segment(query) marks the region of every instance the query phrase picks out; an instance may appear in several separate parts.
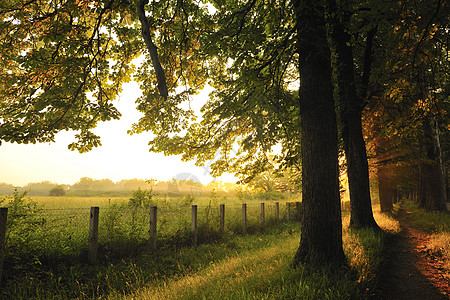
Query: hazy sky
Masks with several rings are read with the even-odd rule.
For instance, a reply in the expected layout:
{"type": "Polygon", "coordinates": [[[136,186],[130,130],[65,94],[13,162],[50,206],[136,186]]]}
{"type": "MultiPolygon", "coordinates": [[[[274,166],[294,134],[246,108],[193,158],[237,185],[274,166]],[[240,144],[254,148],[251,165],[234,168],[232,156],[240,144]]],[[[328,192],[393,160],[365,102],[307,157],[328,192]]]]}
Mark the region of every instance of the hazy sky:
{"type": "MultiPolygon", "coordinates": [[[[99,124],[94,132],[101,136],[102,146],[82,154],[68,150],[67,145],[74,141],[74,133],[64,131],[57,134],[55,143],[48,144],[16,144],[4,143],[0,148],[0,181],[18,186],[22,186],[30,182],[39,182],[45,180],[63,184],[72,184],[82,177],[89,177],[97,179],[109,178],[114,181],[134,178],[168,180],[182,173],[191,173],[205,184],[215,179],[209,175],[209,167],[196,167],[194,162],[182,162],[179,156],[170,156],[166,157],[162,154],[149,152],[148,142],[151,136],[150,132],[131,136],[125,132],[131,128],[131,124],[139,119],[140,113],[136,111],[134,101],[141,94],[136,83],[130,83],[124,86],[124,91],[119,99],[114,103],[122,115],[120,120],[111,121],[99,124]]],[[[209,90],[205,90],[199,95],[194,97],[194,102],[190,104],[199,107],[206,99],[209,90]]],[[[220,179],[227,181],[234,181],[234,177],[228,175],[220,179]]]]}

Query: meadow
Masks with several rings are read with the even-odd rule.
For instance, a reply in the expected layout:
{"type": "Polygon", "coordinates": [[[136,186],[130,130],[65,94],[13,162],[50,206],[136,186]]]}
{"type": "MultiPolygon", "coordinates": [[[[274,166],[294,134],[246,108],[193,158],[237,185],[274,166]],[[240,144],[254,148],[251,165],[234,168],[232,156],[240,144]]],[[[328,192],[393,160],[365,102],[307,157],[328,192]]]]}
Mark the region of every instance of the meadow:
{"type": "MultiPolygon", "coordinates": [[[[341,274],[329,270],[315,271],[300,268],[292,269],[290,265],[300,238],[301,224],[294,218],[286,222],[286,202],[295,202],[299,199],[287,199],[280,201],[280,212],[279,223],[274,218],[275,201],[266,201],[266,226],[263,233],[260,229],[260,200],[211,194],[206,196],[169,198],[143,197],[141,202],[127,198],[89,198],[51,197],[23,198],[16,212],[14,224],[10,223],[0,297],[5,298],[28,299],[79,299],[102,298],[183,299],[218,298],[218,290],[223,299],[245,299],[326,298],[330,299],[367,297],[376,289],[376,273],[382,262],[386,233],[378,234],[371,231],[354,231],[348,229],[348,211],[343,211],[344,245],[351,269],[341,274]],[[89,227],[89,210],[92,205],[100,207],[98,262],[94,265],[87,264],[87,246],[89,227]],[[158,237],[156,249],[150,249],[148,242],[149,218],[148,205],[158,205],[158,237]],[[197,246],[192,245],[190,226],[191,208],[193,204],[198,205],[199,236],[197,246]],[[219,233],[218,205],[226,203],[225,233],[219,233]],[[243,201],[248,205],[248,234],[243,235],[241,209],[243,201]]],[[[397,222],[385,215],[376,212],[377,221],[388,232],[394,233],[399,230],[397,222]]],[[[295,217],[295,206],[291,214],[295,217]]]]}

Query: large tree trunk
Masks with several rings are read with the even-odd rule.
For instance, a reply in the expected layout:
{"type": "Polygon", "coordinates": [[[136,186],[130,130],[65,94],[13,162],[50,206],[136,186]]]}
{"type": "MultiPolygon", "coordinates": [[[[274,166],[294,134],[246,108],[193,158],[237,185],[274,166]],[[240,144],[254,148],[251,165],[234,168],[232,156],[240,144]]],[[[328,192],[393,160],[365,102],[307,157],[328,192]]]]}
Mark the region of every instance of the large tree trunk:
{"type": "Polygon", "coordinates": [[[349,184],[351,213],[350,224],[351,227],[361,228],[366,227],[379,229],[373,215],[370,191],[368,165],[365,144],[362,134],[361,116],[352,115],[352,116],[347,116],[346,120],[342,120],[346,123],[347,130],[346,128],[343,132],[344,148],[347,160],[347,172],[349,184]]]}
{"type": "Polygon", "coordinates": [[[393,176],[392,165],[388,164],[382,164],[377,166],[377,171],[378,183],[379,193],[380,207],[382,212],[388,212],[392,211],[393,207],[393,200],[394,196],[393,187],[393,176]]]}
{"type": "Polygon", "coordinates": [[[450,169],[448,166],[445,170],[445,183],[446,189],[445,187],[446,192],[446,196],[447,202],[449,201],[450,193],[450,186],[449,182],[450,176],[449,177],[450,169]]]}
{"type": "Polygon", "coordinates": [[[421,208],[426,208],[427,196],[426,185],[427,187],[426,181],[425,168],[423,163],[422,162],[419,166],[419,176],[418,193],[417,202],[421,208]]]}
{"type": "Polygon", "coordinates": [[[424,171],[423,173],[426,192],[426,199],[424,205],[425,209],[429,211],[447,211],[446,202],[446,197],[442,164],[441,151],[439,139],[439,134],[437,122],[428,118],[425,118],[423,127],[425,136],[423,144],[426,150],[427,160],[424,165],[424,171]]]}
{"type": "Polygon", "coordinates": [[[353,64],[353,51],[351,45],[351,37],[345,29],[341,19],[342,15],[337,13],[338,9],[336,2],[333,0],[327,0],[328,13],[327,25],[330,46],[333,52],[333,62],[334,72],[336,76],[336,86],[338,93],[340,112],[340,119],[342,126],[342,134],[344,145],[344,149],[347,161],[347,173],[349,185],[351,218],[349,226],[357,228],[374,228],[379,229],[373,216],[372,206],[370,194],[368,163],[365,142],[363,137],[362,128],[361,115],[363,107],[363,100],[358,95],[356,87],[353,64]]]}
{"type": "Polygon", "coordinates": [[[295,4],[297,23],[299,62],[299,71],[301,80],[300,91],[300,111],[302,131],[302,168],[303,206],[301,240],[293,264],[297,265],[303,263],[314,266],[341,265],[346,263],[342,245],[342,229],[338,173],[337,130],[331,80],[330,54],[328,49],[324,24],[323,10],[317,2],[296,0],[295,4]]]}

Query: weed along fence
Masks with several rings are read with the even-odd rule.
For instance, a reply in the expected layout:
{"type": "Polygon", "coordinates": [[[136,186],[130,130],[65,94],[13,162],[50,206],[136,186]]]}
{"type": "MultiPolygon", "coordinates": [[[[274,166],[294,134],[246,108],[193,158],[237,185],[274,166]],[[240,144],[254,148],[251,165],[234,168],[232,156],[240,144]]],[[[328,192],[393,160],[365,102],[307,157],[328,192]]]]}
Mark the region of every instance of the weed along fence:
{"type": "Polygon", "coordinates": [[[184,246],[195,245],[218,239],[227,234],[244,234],[262,231],[273,223],[297,220],[300,218],[301,202],[271,202],[236,205],[206,205],[178,206],[165,202],[157,205],[133,207],[126,205],[110,205],[106,207],[96,207],[76,209],[42,209],[26,217],[6,208],[0,208],[0,277],[3,270],[19,265],[29,264],[31,259],[34,263],[52,263],[60,261],[86,261],[91,264],[110,258],[123,257],[147,249],[152,250],[184,246]]]}

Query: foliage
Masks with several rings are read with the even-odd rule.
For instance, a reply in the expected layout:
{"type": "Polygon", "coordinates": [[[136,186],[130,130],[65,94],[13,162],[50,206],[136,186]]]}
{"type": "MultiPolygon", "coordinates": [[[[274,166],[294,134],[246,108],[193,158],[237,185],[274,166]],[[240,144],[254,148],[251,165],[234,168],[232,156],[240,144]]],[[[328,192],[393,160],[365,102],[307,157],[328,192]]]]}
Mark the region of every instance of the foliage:
{"type": "MultiPolygon", "coordinates": [[[[370,148],[374,149],[378,144],[377,160],[384,160],[389,159],[394,162],[402,161],[408,163],[427,162],[427,156],[424,149],[424,144],[430,139],[425,131],[425,124],[434,121],[442,132],[447,132],[449,121],[448,115],[449,103],[448,77],[450,67],[448,57],[448,23],[450,15],[444,7],[445,3],[441,1],[421,2],[411,3],[404,3],[392,2],[390,6],[381,7],[374,3],[375,7],[387,17],[377,21],[377,33],[374,40],[378,45],[374,50],[374,65],[371,77],[369,100],[365,121],[369,140],[373,143],[370,148]]],[[[368,14],[367,18],[374,18],[368,14]]]]}
{"type": "Polygon", "coordinates": [[[24,191],[28,191],[27,195],[32,196],[48,196],[50,191],[58,186],[58,184],[48,181],[44,181],[40,182],[34,183],[29,183],[24,186],[20,190],[24,191]]]}
{"type": "Polygon", "coordinates": [[[184,196],[182,201],[182,205],[187,206],[189,206],[193,204],[195,200],[195,197],[192,195],[188,195],[184,196]]]}
{"type": "MultiPolygon", "coordinates": [[[[244,4],[231,2],[213,2],[210,16],[193,13],[194,21],[203,25],[192,29],[190,22],[186,22],[186,38],[190,43],[199,40],[199,48],[194,48],[186,64],[188,74],[192,68],[202,74],[216,90],[202,109],[202,118],[190,124],[185,123],[190,112],[179,109],[178,103],[166,103],[155,97],[141,98],[139,108],[145,115],[133,129],[132,133],[150,129],[157,136],[150,142],[151,150],[168,154],[182,154],[185,160],[195,159],[200,165],[210,160],[216,160],[211,166],[214,176],[226,171],[237,173],[250,178],[264,170],[271,147],[280,142],[288,146],[285,153],[294,162],[298,163],[298,157],[293,159],[297,150],[292,145],[298,142],[298,120],[296,106],[295,93],[285,89],[290,82],[296,80],[295,69],[296,58],[291,3],[272,1],[268,3],[255,1],[244,4]],[[205,64],[210,70],[203,74],[205,64]],[[235,151],[234,146],[239,146],[239,151],[235,151]]],[[[191,12],[186,8],[186,13],[191,12]]]]}
{"type": "Polygon", "coordinates": [[[58,185],[58,186],[54,188],[49,191],[49,196],[65,196],[66,192],[66,191],[62,185],[58,185]]]}
{"type": "Polygon", "coordinates": [[[35,241],[33,237],[34,232],[39,228],[42,223],[40,216],[41,209],[37,203],[27,198],[27,191],[21,193],[15,188],[13,195],[0,198],[0,206],[8,207],[6,241],[7,256],[11,256],[14,260],[18,260],[22,257],[31,256],[32,259],[35,259],[33,246],[32,246],[35,241]]]}
{"type": "Polygon", "coordinates": [[[412,220],[414,225],[422,229],[438,233],[450,233],[450,213],[446,212],[428,212],[423,209],[419,208],[417,204],[410,201],[404,201],[407,210],[411,212],[410,216],[412,220]]]}
{"type": "Polygon", "coordinates": [[[275,194],[283,192],[298,192],[301,185],[301,180],[300,171],[292,167],[286,167],[282,169],[274,167],[275,163],[272,161],[269,162],[264,171],[254,177],[248,182],[249,186],[256,190],[261,190],[266,193],[270,194],[271,193],[275,194]]]}
{"type": "Polygon", "coordinates": [[[136,57],[139,49],[139,35],[137,29],[127,26],[125,20],[129,6],[123,1],[102,1],[94,5],[91,1],[50,1],[46,2],[28,1],[3,1],[0,10],[2,17],[0,21],[0,91],[2,97],[0,104],[0,113],[2,120],[0,127],[0,141],[23,143],[51,142],[58,131],[71,129],[77,131],[76,142],[69,145],[70,149],[85,152],[101,144],[98,137],[91,130],[96,127],[97,122],[120,118],[120,114],[111,103],[121,90],[121,84],[130,80],[131,60],[136,57]]]}
{"type": "Polygon", "coordinates": [[[148,190],[141,190],[139,187],[138,190],[132,191],[132,196],[129,201],[129,206],[133,208],[142,207],[148,208],[150,205],[154,205],[156,203],[151,199],[157,194],[154,194],[152,189],[148,190]]]}
{"type": "Polygon", "coordinates": [[[184,159],[196,159],[200,165],[220,154],[212,168],[216,176],[226,170],[252,175],[264,168],[270,148],[280,141],[285,147],[285,156],[293,162],[298,162],[298,147],[293,147],[298,141],[298,125],[296,93],[287,88],[290,83],[298,79],[296,73],[295,30],[291,3],[272,0],[268,4],[256,1],[246,4],[230,2],[214,2],[206,4],[187,1],[165,1],[145,7],[150,32],[143,39],[150,37],[158,49],[158,59],[163,67],[169,94],[167,98],[159,96],[153,57],[146,51],[139,30],[141,25],[134,6],[126,1],[101,1],[95,5],[86,0],[75,3],[70,1],[41,3],[7,2],[0,10],[3,14],[0,27],[3,34],[2,49],[0,94],[3,95],[0,110],[3,119],[0,128],[0,140],[20,143],[53,141],[57,132],[70,129],[77,131],[75,143],[68,145],[70,149],[84,152],[102,144],[92,130],[98,122],[121,117],[112,102],[121,90],[122,84],[132,78],[140,83],[144,95],[137,100],[138,109],[144,113],[144,117],[132,127],[131,134],[149,130],[156,134],[150,149],[168,154],[183,154],[184,159]],[[208,82],[218,89],[203,109],[203,118],[198,122],[189,104],[190,98],[208,82]],[[143,53],[146,59],[136,71],[130,61],[143,53]],[[229,154],[236,143],[242,146],[237,158],[229,154]],[[169,133],[179,134],[184,129],[185,136],[174,136],[169,133]]]}
{"type": "Polygon", "coordinates": [[[14,186],[10,184],[2,183],[0,183],[0,195],[6,195],[10,194],[10,195],[14,193],[14,186]]]}

